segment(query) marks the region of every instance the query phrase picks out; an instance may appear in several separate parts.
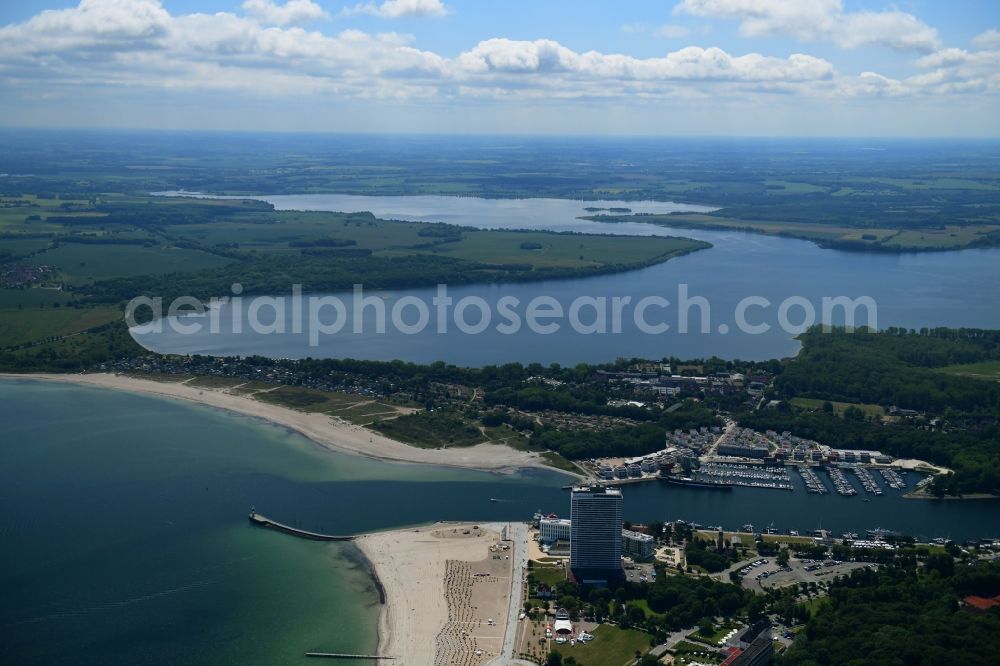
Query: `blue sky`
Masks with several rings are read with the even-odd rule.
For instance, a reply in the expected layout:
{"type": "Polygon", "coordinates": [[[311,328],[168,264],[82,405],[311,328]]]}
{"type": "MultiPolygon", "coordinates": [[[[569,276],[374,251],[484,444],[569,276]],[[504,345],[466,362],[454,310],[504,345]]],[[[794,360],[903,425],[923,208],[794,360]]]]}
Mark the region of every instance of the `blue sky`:
{"type": "Polygon", "coordinates": [[[684,135],[805,135],[1000,136],[1000,3],[982,0],[897,2],[824,0],[694,0],[610,2],[467,2],[460,0],[230,0],[82,0],[81,2],[0,3],[0,124],[8,126],[109,127],[315,131],[576,133],[684,135]]]}

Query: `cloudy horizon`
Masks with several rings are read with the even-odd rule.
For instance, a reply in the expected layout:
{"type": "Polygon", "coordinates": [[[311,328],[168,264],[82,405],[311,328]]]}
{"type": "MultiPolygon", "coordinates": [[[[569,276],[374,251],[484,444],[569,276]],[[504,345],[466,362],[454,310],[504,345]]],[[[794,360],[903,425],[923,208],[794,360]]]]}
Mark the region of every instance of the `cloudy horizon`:
{"type": "Polygon", "coordinates": [[[243,0],[194,2],[162,0],[85,0],[0,8],[0,85],[6,103],[0,109],[0,126],[337,132],[376,132],[793,136],[1000,136],[1000,9],[988,2],[887,4],[813,0],[688,0],[609,7],[601,3],[509,3],[493,8],[456,0],[386,0],[362,2],[243,0]]]}

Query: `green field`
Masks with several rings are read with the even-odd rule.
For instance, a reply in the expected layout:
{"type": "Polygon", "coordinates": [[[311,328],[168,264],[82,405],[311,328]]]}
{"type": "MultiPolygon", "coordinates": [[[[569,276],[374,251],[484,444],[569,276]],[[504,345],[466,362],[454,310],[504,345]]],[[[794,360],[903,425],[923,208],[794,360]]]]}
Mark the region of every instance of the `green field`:
{"type": "Polygon", "coordinates": [[[9,310],[45,307],[51,307],[57,304],[61,306],[71,304],[73,300],[72,294],[59,289],[41,288],[28,288],[26,289],[0,289],[0,310],[9,310]]]}
{"type": "Polygon", "coordinates": [[[0,207],[0,232],[7,231],[7,227],[28,227],[35,233],[54,230],[62,225],[49,225],[46,220],[51,216],[69,217],[78,216],[95,216],[95,212],[87,210],[75,210],[79,208],[90,208],[90,201],[86,198],[78,198],[56,199],[48,197],[42,198],[32,194],[22,194],[16,198],[27,205],[0,207]],[[36,216],[40,219],[28,219],[36,216]]]}
{"type": "Polygon", "coordinates": [[[232,261],[227,259],[198,250],[176,248],[148,247],[137,245],[102,245],[64,244],[33,257],[34,261],[55,267],[73,283],[109,278],[156,274],[160,275],[178,272],[192,272],[224,265],[232,261]]]}
{"type": "Polygon", "coordinates": [[[46,308],[12,309],[0,310],[0,349],[53,337],[61,337],[77,333],[121,318],[121,312],[117,307],[65,308],[46,308]]]}
{"type": "MultiPolygon", "coordinates": [[[[885,416],[885,409],[879,405],[830,401],[835,413],[840,417],[850,407],[855,407],[860,409],[864,412],[866,416],[881,417],[885,416]]],[[[825,400],[795,397],[788,401],[793,405],[807,409],[814,410],[820,410],[825,400]]]]}
{"type": "Polygon", "coordinates": [[[903,230],[884,243],[888,247],[901,247],[919,249],[946,249],[966,246],[981,239],[986,235],[1000,230],[1000,226],[990,225],[978,225],[976,226],[947,226],[942,229],[903,230]]]}
{"type": "Polygon", "coordinates": [[[0,251],[6,250],[13,254],[15,258],[20,258],[46,248],[50,245],[50,240],[46,238],[24,238],[0,237],[0,251]]]}
{"type": "Polygon", "coordinates": [[[772,235],[788,236],[812,241],[825,246],[888,251],[957,249],[988,242],[1000,231],[1000,224],[947,225],[939,228],[903,229],[887,225],[873,228],[834,223],[818,220],[809,222],[787,221],[769,221],[756,218],[742,218],[718,214],[674,214],[666,215],[618,216],[597,216],[589,218],[607,222],[636,221],[678,228],[732,229],[772,235]]]}
{"type": "Polygon", "coordinates": [[[593,633],[595,637],[593,641],[584,644],[578,643],[573,647],[568,644],[560,645],[552,643],[550,648],[564,657],[573,656],[581,663],[587,666],[625,666],[634,662],[636,650],[644,654],[650,647],[650,635],[640,631],[631,629],[623,629],[610,625],[601,625],[593,633]]]}
{"type": "Polygon", "coordinates": [[[690,242],[685,239],[637,237],[614,237],[559,235],[534,232],[516,232],[464,231],[462,241],[441,246],[440,253],[468,260],[500,264],[529,263],[536,266],[551,267],[578,267],[641,263],[687,250],[691,247],[690,242]],[[535,242],[543,246],[538,249],[521,249],[521,243],[535,242]]]}
{"type": "Polygon", "coordinates": [[[954,375],[965,376],[981,379],[1000,381],[1000,361],[986,361],[977,363],[947,366],[938,369],[938,371],[954,375]]]}
{"type": "Polygon", "coordinates": [[[438,255],[491,264],[529,264],[535,267],[577,268],[624,264],[642,264],[700,247],[689,240],[663,237],[648,238],[595,236],[496,230],[480,230],[411,222],[380,220],[366,213],[354,214],[282,211],[275,213],[250,212],[238,219],[202,224],[189,224],[175,229],[178,239],[210,247],[225,243],[236,243],[241,251],[251,250],[274,255],[298,255],[303,251],[290,243],[329,240],[352,242],[350,248],[370,251],[376,256],[397,257],[418,254],[438,255]],[[542,246],[537,249],[523,249],[524,242],[542,246]]]}

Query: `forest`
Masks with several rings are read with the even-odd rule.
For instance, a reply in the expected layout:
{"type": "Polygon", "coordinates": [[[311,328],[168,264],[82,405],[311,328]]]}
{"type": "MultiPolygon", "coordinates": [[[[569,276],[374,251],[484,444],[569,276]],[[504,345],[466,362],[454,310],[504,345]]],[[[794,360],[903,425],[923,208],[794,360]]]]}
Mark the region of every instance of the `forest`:
{"type": "Polygon", "coordinates": [[[881,332],[814,329],[802,335],[803,348],[798,356],[784,364],[774,383],[775,395],[785,400],[776,408],[740,414],[740,423],[761,430],[788,431],[842,448],[880,450],[892,456],[923,459],[953,469],[955,474],[937,477],[931,488],[933,494],[1000,493],[1000,383],[954,370],[994,362],[1000,357],[1000,332],[975,329],[927,329],[920,331],[891,328],[881,332]],[[841,416],[830,411],[797,408],[787,401],[798,396],[828,401],[899,407],[910,411],[911,416],[885,419],[868,416],[859,408],[848,408],[841,416]]]}
{"type": "Polygon", "coordinates": [[[969,567],[956,567],[948,556],[949,566],[926,566],[914,571],[895,566],[858,570],[830,586],[828,599],[808,621],[804,631],[777,663],[781,666],[820,666],[850,664],[860,666],[936,666],[942,664],[994,664],[1000,649],[1000,608],[982,612],[960,607],[959,599],[966,595],[993,596],[1000,592],[1000,564],[992,563],[969,567]]]}
{"type": "Polygon", "coordinates": [[[974,329],[930,329],[916,332],[892,327],[878,333],[834,329],[828,332],[815,328],[802,335],[803,349],[795,359],[787,364],[776,382],[776,387],[784,398],[799,396],[835,401],[875,404],[938,413],[948,410],[956,415],[996,417],[1000,412],[1000,384],[940,371],[945,367],[1000,360],[1000,332],[974,329]]]}

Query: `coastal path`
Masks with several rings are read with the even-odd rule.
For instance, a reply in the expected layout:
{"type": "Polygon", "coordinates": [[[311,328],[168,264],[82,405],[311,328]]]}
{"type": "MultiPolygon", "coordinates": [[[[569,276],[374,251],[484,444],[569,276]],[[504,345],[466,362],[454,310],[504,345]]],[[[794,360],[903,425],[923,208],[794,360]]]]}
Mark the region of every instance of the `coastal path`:
{"type": "Polygon", "coordinates": [[[528,526],[524,523],[508,523],[506,527],[508,539],[511,543],[511,560],[512,564],[511,579],[511,589],[509,599],[508,618],[504,638],[499,656],[487,664],[487,666],[499,666],[513,663],[519,616],[523,604],[522,593],[528,554],[528,526]]]}

